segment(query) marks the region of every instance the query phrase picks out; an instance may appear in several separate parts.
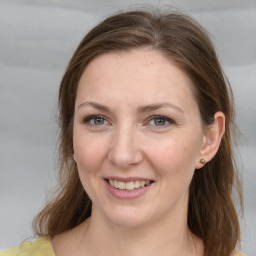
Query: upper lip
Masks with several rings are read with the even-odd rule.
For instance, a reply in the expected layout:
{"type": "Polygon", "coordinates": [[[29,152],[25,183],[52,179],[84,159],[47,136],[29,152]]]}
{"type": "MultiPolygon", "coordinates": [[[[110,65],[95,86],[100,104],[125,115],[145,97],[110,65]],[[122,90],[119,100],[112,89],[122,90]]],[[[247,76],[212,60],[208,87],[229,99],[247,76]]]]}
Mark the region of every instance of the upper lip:
{"type": "Polygon", "coordinates": [[[122,177],[114,176],[111,176],[103,178],[106,180],[115,180],[124,182],[137,181],[153,181],[152,179],[141,177],[122,177]]]}

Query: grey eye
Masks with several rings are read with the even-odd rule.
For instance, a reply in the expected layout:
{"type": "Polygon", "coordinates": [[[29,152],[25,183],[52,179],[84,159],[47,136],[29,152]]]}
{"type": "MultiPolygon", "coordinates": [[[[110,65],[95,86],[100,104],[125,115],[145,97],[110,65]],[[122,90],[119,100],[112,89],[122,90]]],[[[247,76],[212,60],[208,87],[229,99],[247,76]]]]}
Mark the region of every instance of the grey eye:
{"type": "Polygon", "coordinates": [[[103,125],[105,120],[103,118],[99,117],[95,117],[90,120],[94,122],[92,123],[95,125],[103,125]]]}
{"type": "Polygon", "coordinates": [[[175,123],[171,118],[165,116],[159,115],[155,115],[150,118],[149,125],[161,128],[162,127],[167,127],[175,123]]]}
{"type": "Polygon", "coordinates": [[[155,118],[154,120],[154,124],[157,126],[164,126],[166,123],[166,119],[158,117],[159,118],[155,118]]]}
{"type": "Polygon", "coordinates": [[[104,116],[98,115],[92,115],[85,117],[82,122],[87,125],[91,126],[91,127],[102,126],[109,125],[109,123],[105,118],[104,116]]]}

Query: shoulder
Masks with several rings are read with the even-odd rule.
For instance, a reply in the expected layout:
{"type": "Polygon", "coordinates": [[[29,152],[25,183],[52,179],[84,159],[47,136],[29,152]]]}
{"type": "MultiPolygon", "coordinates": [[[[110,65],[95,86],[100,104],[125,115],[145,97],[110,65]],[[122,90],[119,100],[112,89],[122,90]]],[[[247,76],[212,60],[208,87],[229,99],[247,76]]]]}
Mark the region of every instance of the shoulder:
{"type": "Polygon", "coordinates": [[[246,255],[238,251],[235,251],[233,255],[234,256],[246,256],[246,255]]]}
{"type": "Polygon", "coordinates": [[[2,251],[0,252],[0,256],[33,256],[55,256],[50,239],[49,237],[41,237],[43,238],[39,238],[31,242],[26,241],[21,243],[22,244],[18,247],[16,247],[2,251]]]}

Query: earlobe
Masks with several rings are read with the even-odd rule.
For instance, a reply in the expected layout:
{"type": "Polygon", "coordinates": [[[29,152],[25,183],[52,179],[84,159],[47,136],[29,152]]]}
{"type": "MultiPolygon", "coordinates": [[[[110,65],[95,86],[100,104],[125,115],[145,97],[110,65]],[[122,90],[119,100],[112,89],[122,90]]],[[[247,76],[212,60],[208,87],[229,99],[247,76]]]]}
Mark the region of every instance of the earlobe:
{"type": "Polygon", "coordinates": [[[195,169],[199,169],[201,168],[214,157],[218,150],[223,136],[225,131],[225,114],[219,111],[215,113],[214,118],[214,122],[207,128],[206,129],[205,134],[203,138],[202,145],[201,149],[199,153],[195,169]]]}

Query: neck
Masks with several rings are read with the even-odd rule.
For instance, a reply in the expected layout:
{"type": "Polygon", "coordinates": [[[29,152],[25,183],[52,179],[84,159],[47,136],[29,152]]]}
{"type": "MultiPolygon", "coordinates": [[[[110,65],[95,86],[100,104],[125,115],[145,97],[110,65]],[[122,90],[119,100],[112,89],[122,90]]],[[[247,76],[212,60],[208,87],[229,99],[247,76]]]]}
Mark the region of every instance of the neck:
{"type": "Polygon", "coordinates": [[[98,255],[103,256],[107,255],[120,256],[118,255],[127,256],[147,255],[148,256],[161,254],[167,256],[178,255],[182,256],[189,255],[196,255],[195,250],[196,245],[192,235],[187,226],[187,216],[185,210],[183,214],[176,215],[176,218],[164,217],[164,216],[155,222],[147,225],[136,227],[125,227],[114,225],[107,220],[97,212],[93,212],[92,217],[84,223],[84,233],[83,238],[81,241],[81,247],[86,248],[86,251],[90,251],[89,255],[98,255]]]}

